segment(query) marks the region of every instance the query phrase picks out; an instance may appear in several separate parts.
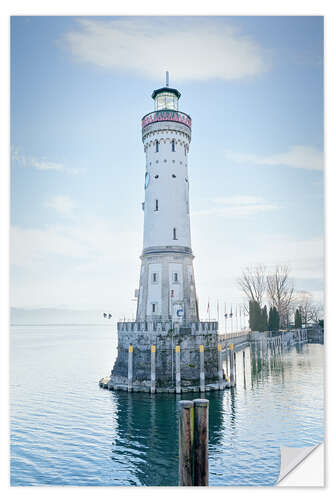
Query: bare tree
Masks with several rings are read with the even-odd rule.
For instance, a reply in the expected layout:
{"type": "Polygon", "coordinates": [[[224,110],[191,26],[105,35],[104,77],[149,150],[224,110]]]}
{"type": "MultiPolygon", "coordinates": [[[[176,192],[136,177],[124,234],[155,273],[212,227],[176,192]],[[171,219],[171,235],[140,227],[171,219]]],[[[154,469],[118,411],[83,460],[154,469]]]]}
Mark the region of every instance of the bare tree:
{"type": "Polygon", "coordinates": [[[307,291],[302,290],[296,294],[295,303],[301,314],[302,324],[307,325],[310,323],[317,323],[322,315],[323,312],[321,304],[315,302],[311,293],[307,291]]]}
{"type": "Polygon", "coordinates": [[[277,266],[273,274],[267,276],[266,282],[267,284],[267,292],[270,304],[270,306],[275,307],[279,311],[281,326],[287,326],[294,297],[294,287],[289,278],[289,270],[288,266],[277,266]]]}
{"type": "Polygon", "coordinates": [[[263,298],[266,290],[266,271],[265,266],[262,265],[254,267],[248,267],[242,271],[242,276],[238,280],[238,284],[250,302],[251,301],[256,301],[262,307],[263,298]]]}

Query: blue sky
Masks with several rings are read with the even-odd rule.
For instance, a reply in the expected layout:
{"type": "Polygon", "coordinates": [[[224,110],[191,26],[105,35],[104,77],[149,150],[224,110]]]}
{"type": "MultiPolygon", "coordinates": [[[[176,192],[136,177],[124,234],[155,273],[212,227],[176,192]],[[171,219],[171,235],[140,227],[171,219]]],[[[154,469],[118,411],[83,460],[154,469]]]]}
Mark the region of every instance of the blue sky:
{"type": "Polygon", "coordinates": [[[141,140],[141,117],[153,109],[151,91],[163,85],[165,69],[170,71],[170,84],[181,91],[180,109],[191,115],[193,123],[189,162],[192,244],[200,308],[203,316],[209,296],[212,302],[240,303],[243,299],[236,282],[243,267],[264,263],[269,270],[279,263],[288,265],[297,290],[309,290],[318,301],[323,299],[323,20],[319,17],[107,17],[13,17],[11,24],[11,150],[12,162],[11,185],[11,304],[17,307],[39,307],[106,308],[116,315],[130,316],[135,308],[133,296],[138,283],[143,231],[143,184],[145,161],[141,140]]]}

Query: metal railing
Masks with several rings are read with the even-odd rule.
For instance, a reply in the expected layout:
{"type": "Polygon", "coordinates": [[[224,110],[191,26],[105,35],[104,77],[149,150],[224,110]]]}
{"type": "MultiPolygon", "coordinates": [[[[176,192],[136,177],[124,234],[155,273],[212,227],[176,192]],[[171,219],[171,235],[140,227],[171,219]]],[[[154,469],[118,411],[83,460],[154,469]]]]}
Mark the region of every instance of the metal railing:
{"type": "Polygon", "coordinates": [[[220,334],[223,340],[225,340],[235,338],[242,336],[245,336],[251,333],[251,331],[249,330],[240,330],[242,331],[237,331],[233,332],[225,333],[220,334]]]}

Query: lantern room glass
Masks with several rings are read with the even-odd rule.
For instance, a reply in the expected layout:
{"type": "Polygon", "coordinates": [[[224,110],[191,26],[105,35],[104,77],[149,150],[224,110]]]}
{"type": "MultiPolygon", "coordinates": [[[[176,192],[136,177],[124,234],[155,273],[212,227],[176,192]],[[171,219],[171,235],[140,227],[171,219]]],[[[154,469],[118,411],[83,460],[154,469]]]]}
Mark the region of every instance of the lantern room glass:
{"type": "Polygon", "coordinates": [[[156,96],[155,101],[155,111],[166,109],[168,109],[178,111],[178,99],[176,95],[170,92],[162,92],[156,96]]]}

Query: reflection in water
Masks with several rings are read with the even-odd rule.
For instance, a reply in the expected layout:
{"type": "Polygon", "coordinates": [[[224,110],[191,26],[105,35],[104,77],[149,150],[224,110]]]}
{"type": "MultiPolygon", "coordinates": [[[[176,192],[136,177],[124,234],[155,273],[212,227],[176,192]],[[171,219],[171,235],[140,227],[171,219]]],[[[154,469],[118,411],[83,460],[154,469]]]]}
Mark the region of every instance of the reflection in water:
{"type": "MultiPolygon", "coordinates": [[[[244,360],[242,351],[236,353],[237,377],[244,384],[222,392],[208,392],[203,396],[210,400],[209,417],[210,484],[274,484],[279,472],[279,445],[283,444],[304,441],[304,446],[322,440],[322,423],[320,418],[317,422],[312,421],[305,435],[297,436],[295,423],[285,421],[284,415],[286,400],[291,411],[290,400],[295,395],[295,391],[301,391],[304,378],[312,369],[311,357],[308,351],[304,359],[305,348],[292,348],[284,352],[284,359],[280,350],[276,348],[259,344],[246,348],[244,360]],[[281,383],[285,382],[285,368],[293,383],[286,387],[288,395],[285,402],[281,383]],[[300,376],[293,373],[294,369],[303,371],[300,383],[295,386],[294,381],[300,376]],[[248,397],[246,379],[251,381],[251,398],[248,397]],[[318,427],[315,436],[308,432],[311,426],[318,427]],[[287,428],[290,423],[295,434],[291,436],[287,428]]],[[[154,485],[178,485],[178,425],[177,404],[180,399],[194,399],[202,394],[167,395],[163,394],[119,393],[112,395],[116,399],[118,419],[118,433],[114,447],[124,450],[127,466],[135,474],[128,484],[154,485]]],[[[310,396],[307,392],[308,386],[303,396],[307,401],[310,396]]]]}
{"type": "Polygon", "coordinates": [[[245,370],[242,351],[236,352],[237,386],[230,390],[193,394],[161,394],[110,392],[98,388],[96,382],[100,376],[100,358],[105,355],[105,365],[110,364],[105,347],[108,332],[100,331],[100,344],[96,340],[96,333],[89,328],[71,329],[32,331],[29,337],[25,329],[17,334],[12,356],[15,375],[11,389],[11,484],[16,485],[173,485],[178,484],[178,427],[177,404],[180,399],[192,399],[203,397],[209,399],[209,455],[210,485],[273,485],[279,475],[280,459],[279,446],[310,446],[323,441],[323,345],[305,344],[282,350],[277,345],[253,344],[245,349],[245,370]]]}

